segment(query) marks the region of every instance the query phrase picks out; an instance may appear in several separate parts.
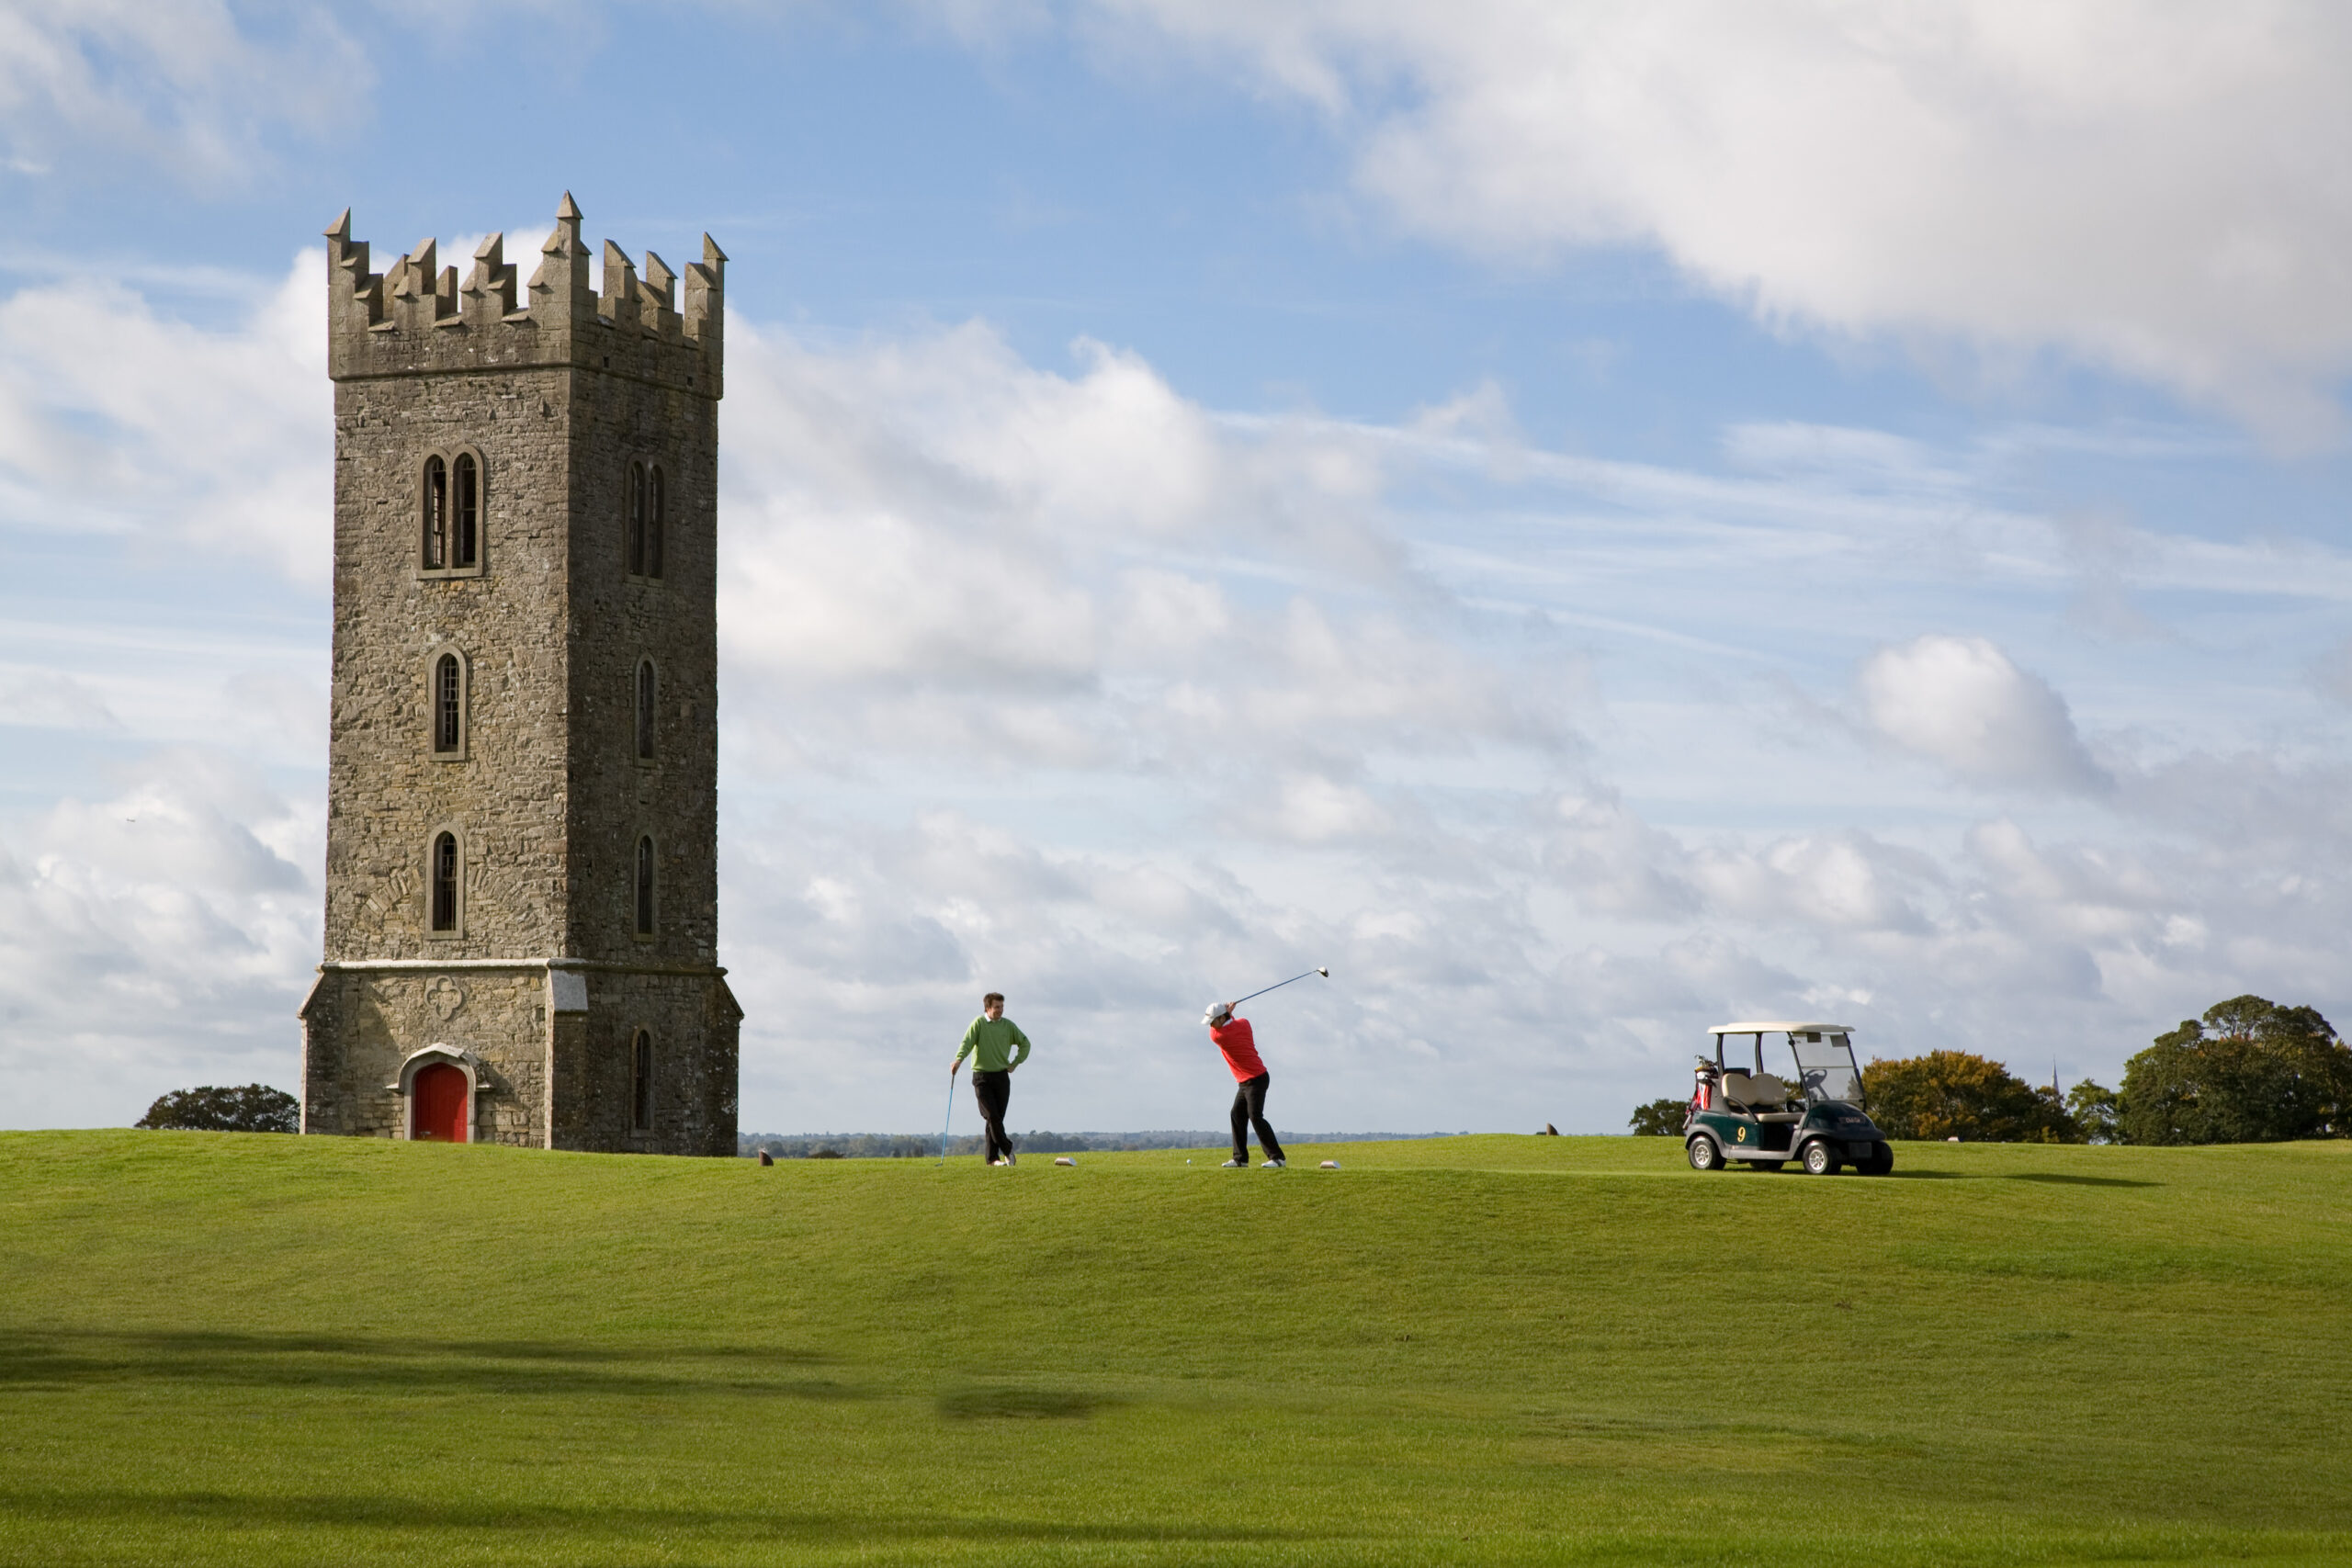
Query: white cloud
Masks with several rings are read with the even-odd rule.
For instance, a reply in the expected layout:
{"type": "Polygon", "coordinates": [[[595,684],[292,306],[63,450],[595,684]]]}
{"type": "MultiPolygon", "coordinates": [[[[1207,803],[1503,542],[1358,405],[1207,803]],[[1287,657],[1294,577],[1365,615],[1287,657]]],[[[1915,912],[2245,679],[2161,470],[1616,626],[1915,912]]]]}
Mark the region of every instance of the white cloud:
{"type": "Polygon", "coordinates": [[[320,887],[304,868],[322,863],[322,810],[298,810],[243,767],[202,749],[150,751],[106,797],[61,799],[14,842],[0,842],[0,1049],[13,1085],[10,1125],[50,1125],[131,1121],[158,1093],[200,1081],[254,1077],[294,1087],[297,1030],[291,1014],[318,953],[320,887]]]}
{"type": "Polygon", "coordinates": [[[158,314],[145,299],[119,285],[74,282],[26,288],[0,301],[0,515],[57,532],[176,536],[209,552],[264,561],[304,584],[324,584],[331,532],[331,394],[325,374],[321,253],[306,252],[278,284],[260,290],[245,320],[224,330],[205,330],[158,314]]]}
{"type": "Polygon", "coordinates": [[[0,666],[0,725],[41,728],[119,730],[122,723],[107,706],[102,695],[75,675],[47,668],[0,666]]]}
{"type": "Polygon", "coordinates": [[[1879,735],[1896,746],[1941,764],[1960,779],[1973,784],[2066,790],[2098,789],[2109,782],[2084,748],[2064,701],[2040,677],[2018,668],[2000,649],[1984,638],[1930,635],[1873,653],[1860,668],[1857,683],[1867,719],[1879,735]]]}
{"type": "MultiPolygon", "coordinates": [[[[732,322],[723,481],[724,951],[748,1008],[746,1114],[756,1124],[905,1127],[934,1118],[946,1046],[984,986],[1007,989],[1054,1066],[1024,1081],[1018,1124],[1216,1124],[1219,1097],[1193,1021],[1205,1000],[1325,963],[1335,979],[1269,1000],[1283,1126],[1616,1126],[1623,1106],[1676,1089],[1696,1032],[1731,1014],[1836,1008],[1889,1052],[2011,1039],[2017,1015],[2109,1061],[2183,1013],[2248,987],[2327,1007],[2347,887],[2327,871],[2352,847],[2338,739],[2319,728],[2298,761],[2264,750],[2316,694],[2274,675],[2314,656],[2352,572],[2332,548],[2133,534],[2133,583],[2229,585],[2229,605],[2172,615],[2180,637],[2087,684],[2058,636],[2075,574],[2065,532],[2006,498],[1995,437],[1954,448],[1871,431],[1761,423],[1725,432],[1728,477],[1532,448],[1492,387],[1391,426],[1238,415],[1194,403],[1133,353],[1086,344],[1059,370],[1029,363],[980,324],[831,345],[732,322]],[[2325,627],[2290,650],[2211,635],[2245,620],[2325,627]],[[2100,735],[2109,788],[2052,686],[2020,663],[2053,670],[2100,735]],[[2137,702],[2166,716],[2161,748],[2114,714],[2137,702]],[[1913,633],[1952,623],[1998,626],[2002,642],[1913,633]],[[1759,700],[1770,679],[1816,696],[1798,712],[1759,700]]],[[[326,513],[324,410],[307,262],[279,297],[232,329],[196,333],[132,297],[31,291],[0,306],[0,477],[16,488],[7,526],[64,517],[61,548],[142,551],[194,583],[228,546],[285,569],[238,576],[263,613],[233,632],[188,626],[211,605],[104,600],[85,625],[0,619],[0,706],[17,795],[40,804],[0,824],[0,1006],[49,1077],[17,1119],[126,1120],[164,1088],[254,1076],[289,1081],[295,1003],[318,947],[316,774],[324,628],[313,536],[326,513]],[[210,365],[246,392],[219,409],[157,401],[72,362],[52,311],[70,309],[159,374],[210,365]],[[258,463],[296,496],[243,535],[223,532],[236,473],[258,463]],[[259,781],[231,750],[289,771],[259,781]]]]}
{"type": "Polygon", "coordinates": [[[13,0],[0,8],[0,156],[20,175],[68,170],[92,152],[152,164],[208,183],[243,184],[256,175],[272,131],[320,132],[346,120],[354,99],[365,99],[373,83],[368,62],[325,6],[276,6],[268,27],[253,27],[223,0],[76,0],[70,6],[13,0]]]}
{"type": "Polygon", "coordinates": [[[1097,0],[1080,11],[1121,49],[1172,38],[1327,114],[1355,149],[1359,186],[1414,230],[1486,253],[1533,257],[1580,245],[1654,245],[1694,281],[1772,321],[1847,333],[1922,334],[1982,349],[1994,360],[2052,349],[2233,411],[2290,440],[2335,429],[2334,383],[2352,364],[2352,190],[2338,176],[2339,149],[2352,140],[2352,100],[2340,88],[2352,55],[2352,17],[2324,0],[2271,0],[2227,6],[2052,6],[2024,0],[1854,6],[1831,0],[1471,1],[1446,6],[1352,0],[1097,0]]]}
{"type": "MultiPolygon", "coordinates": [[[[1497,746],[1558,749],[1567,735],[1555,705],[1458,647],[1405,572],[1385,496],[1391,453],[1373,432],[1294,422],[1222,421],[1180,396],[1135,355],[1080,342],[1074,376],[1025,365],[987,327],[975,323],[898,341],[823,351],[780,333],[738,328],[730,338],[728,529],[719,614],[730,666],[757,682],[788,753],[848,765],[877,751],[929,755],[976,769],[1037,764],[1186,774],[1358,772],[1374,752],[1497,746]]],[[[1339,819],[1321,808],[1277,814],[1295,827],[1339,819]]]]}
{"type": "Polygon", "coordinates": [[[1701,856],[1695,877],[1723,909],[1744,919],[1843,930],[1916,932],[1927,931],[1929,922],[1913,901],[1914,891],[1940,880],[1930,858],[1887,846],[1861,834],[1845,833],[1781,840],[1755,853],[1720,847],[1701,856]]]}

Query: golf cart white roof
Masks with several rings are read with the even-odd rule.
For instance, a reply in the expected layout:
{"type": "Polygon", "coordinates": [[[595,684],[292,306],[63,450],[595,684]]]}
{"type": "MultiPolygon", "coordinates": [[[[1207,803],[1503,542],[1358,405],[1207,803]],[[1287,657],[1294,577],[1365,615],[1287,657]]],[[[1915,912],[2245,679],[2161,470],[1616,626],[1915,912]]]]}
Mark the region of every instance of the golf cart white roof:
{"type": "Polygon", "coordinates": [[[1851,1034],[1851,1026],[1837,1023],[1804,1021],[1742,1021],[1711,1027],[1709,1032],[1713,1035],[1764,1033],[1834,1033],[1851,1034]]]}

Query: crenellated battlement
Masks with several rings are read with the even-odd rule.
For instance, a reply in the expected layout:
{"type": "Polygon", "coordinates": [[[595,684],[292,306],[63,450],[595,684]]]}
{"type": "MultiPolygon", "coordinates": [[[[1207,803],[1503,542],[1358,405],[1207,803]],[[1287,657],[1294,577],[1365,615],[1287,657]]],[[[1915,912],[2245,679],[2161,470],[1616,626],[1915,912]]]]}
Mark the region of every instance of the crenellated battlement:
{"type": "Polygon", "coordinates": [[[649,381],[715,399],[722,395],[724,254],[706,233],[701,262],[688,264],[681,278],[656,253],[645,253],[642,274],[617,245],[605,241],[603,290],[590,288],[590,255],[581,232],[582,213],[567,192],[536,271],[518,291],[517,267],[503,259],[503,235],[492,234],[479,248],[462,283],[456,266],[439,266],[436,242],[429,237],[380,275],[370,270],[368,243],[353,240],[348,209],[325,232],[328,244],[330,376],[337,381],[478,369],[565,366],[649,381]]]}

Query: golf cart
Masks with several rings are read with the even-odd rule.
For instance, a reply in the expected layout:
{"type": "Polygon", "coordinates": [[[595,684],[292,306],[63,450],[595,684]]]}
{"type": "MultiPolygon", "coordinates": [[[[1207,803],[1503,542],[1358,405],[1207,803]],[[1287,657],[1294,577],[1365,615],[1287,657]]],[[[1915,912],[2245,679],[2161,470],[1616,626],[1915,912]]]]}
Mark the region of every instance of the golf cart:
{"type": "Polygon", "coordinates": [[[1884,1135],[1866,1114],[1860,1072],[1853,1057],[1849,1026],[1818,1022],[1759,1021],[1732,1023],[1713,1027],[1713,1054],[1699,1055],[1693,1093],[1684,1127],[1688,1159],[1694,1170],[1716,1170],[1734,1161],[1774,1171],[1794,1157],[1810,1175],[1831,1175],[1847,1164],[1864,1175],[1886,1176],[1893,1168],[1893,1155],[1884,1135]],[[1788,1082],[1765,1070],[1765,1035],[1784,1035],[1797,1074],[1788,1082]]]}

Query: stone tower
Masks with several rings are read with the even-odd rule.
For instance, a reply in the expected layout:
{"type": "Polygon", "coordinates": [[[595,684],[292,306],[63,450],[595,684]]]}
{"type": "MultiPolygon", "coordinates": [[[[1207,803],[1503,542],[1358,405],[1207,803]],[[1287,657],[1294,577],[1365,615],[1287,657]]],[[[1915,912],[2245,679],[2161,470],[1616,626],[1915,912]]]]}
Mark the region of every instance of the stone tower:
{"type": "Polygon", "coordinates": [[[522,289],[495,234],[481,246],[463,282],[429,239],[379,276],[345,214],[327,232],[329,361],[335,402],[334,612],[323,963],[303,1008],[305,1133],[504,1143],[554,1148],[733,1156],[740,1012],[716,959],[716,491],[724,256],[709,240],[682,276],[649,252],[641,276],[617,247],[605,245],[602,294],[592,289],[580,212],[567,195],[537,269],[522,289]]]}

